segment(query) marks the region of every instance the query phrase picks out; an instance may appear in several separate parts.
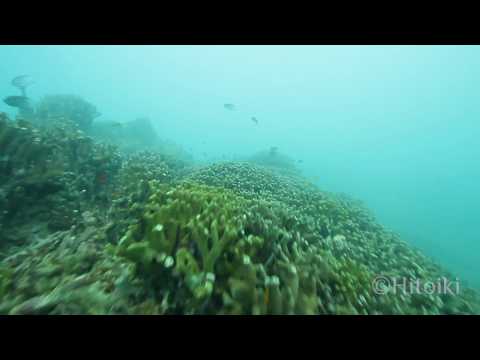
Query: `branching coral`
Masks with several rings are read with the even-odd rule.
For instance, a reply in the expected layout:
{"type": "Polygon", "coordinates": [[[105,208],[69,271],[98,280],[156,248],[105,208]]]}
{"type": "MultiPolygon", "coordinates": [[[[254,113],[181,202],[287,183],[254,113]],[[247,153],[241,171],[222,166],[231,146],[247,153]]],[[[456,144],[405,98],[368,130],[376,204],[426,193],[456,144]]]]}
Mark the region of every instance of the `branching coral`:
{"type": "MultiPolygon", "coordinates": [[[[298,226],[295,218],[287,214],[278,206],[263,202],[245,200],[228,191],[203,185],[185,183],[172,189],[155,183],[150,183],[155,190],[139,223],[131,227],[118,246],[118,254],[137,264],[137,274],[147,281],[151,287],[156,287],[157,301],[168,295],[176,302],[171,311],[185,313],[270,314],[314,314],[320,312],[320,302],[317,290],[324,278],[315,276],[315,271],[307,268],[307,263],[302,262],[302,252],[310,248],[307,241],[294,229],[298,226]]],[[[334,270],[323,270],[323,274],[331,274],[334,270]]],[[[319,266],[328,268],[329,263],[323,262],[319,266]]]]}
{"type": "MultiPolygon", "coordinates": [[[[298,274],[306,276],[303,281],[304,288],[316,289],[316,296],[311,295],[306,302],[312,304],[318,301],[318,313],[435,313],[467,312],[466,307],[457,302],[447,301],[443,295],[394,296],[390,294],[379,296],[373,292],[372,283],[376,276],[387,276],[431,281],[444,277],[453,280],[452,276],[439,266],[377,223],[371,213],[360,203],[345,196],[326,193],[306,184],[302,179],[274,174],[250,165],[239,163],[227,163],[210,166],[193,173],[189,178],[207,184],[230,189],[245,198],[255,200],[255,204],[250,207],[249,219],[246,223],[246,232],[263,237],[272,256],[271,264],[275,264],[275,259],[281,259],[283,266],[267,267],[268,274],[276,274],[268,282],[274,294],[281,293],[281,299],[296,299],[296,279],[293,270],[289,273],[286,269],[293,264],[298,274]],[[281,292],[282,284],[287,281],[294,285],[286,294],[281,292]]],[[[288,313],[292,313],[292,306],[284,304],[279,308],[277,303],[276,308],[288,313]]],[[[264,257],[260,262],[264,264],[270,264],[264,257]]]]}
{"type": "Polygon", "coordinates": [[[117,152],[115,146],[99,143],[83,133],[73,121],[49,118],[48,123],[37,128],[24,120],[11,121],[0,114],[0,210],[4,213],[14,209],[10,219],[0,218],[0,244],[7,244],[0,255],[0,313],[19,314],[394,314],[467,314],[479,312],[477,294],[467,288],[455,296],[436,294],[375,293],[372,283],[378,275],[431,281],[450,274],[381,226],[362,204],[347,197],[323,192],[297,176],[276,173],[252,164],[231,162],[209,166],[180,178],[177,165],[173,166],[163,155],[152,151],[125,156],[117,152]],[[35,220],[34,227],[26,219],[35,220]]]}
{"type": "Polygon", "coordinates": [[[195,297],[201,299],[211,294],[216,262],[227,246],[238,237],[242,227],[241,207],[242,199],[236,197],[228,192],[199,185],[185,185],[169,191],[152,181],[151,185],[156,189],[150,197],[149,202],[139,223],[131,227],[119,243],[119,254],[135,262],[140,272],[149,275],[164,275],[164,268],[169,269],[176,263],[176,272],[184,275],[186,283],[195,297]]]}

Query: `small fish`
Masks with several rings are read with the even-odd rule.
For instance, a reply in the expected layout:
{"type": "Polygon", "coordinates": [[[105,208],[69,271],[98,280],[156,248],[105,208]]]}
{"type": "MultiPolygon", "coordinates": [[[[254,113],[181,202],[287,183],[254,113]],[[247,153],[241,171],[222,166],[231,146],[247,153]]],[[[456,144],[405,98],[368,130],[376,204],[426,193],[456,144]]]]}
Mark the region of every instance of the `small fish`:
{"type": "Polygon", "coordinates": [[[300,159],[296,161],[299,163],[303,163],[303,160],[300,159]]]}
{"type": "Polygon", "coordinates": [[[227,103],[225,104],[224,105],[225,109],[226,109],[230,111],[234,111],[235,109],[235,105],[233,104],[227,103]]]}
{"type": "Polygon", "coordinates": [[[252,117],[251,120],[254,122],[256,122],[254,123],[258,125],[258,121],[256,117],[252,117]]]}
{"type": "Polygon", "coordinates": [[[278,151],[278,147],[274,146],[270,148],[269,152],[271,156],[275,156],[276,155],[278,151]]]}
{"type": "Polygon", "coordinates": [[[26,96],[26,88],[34,83],[33,79],[28,75],[22,75],[15,77],[11,82],[11,84],[21,90],[23,96],[26,96]]]}
{"type": "Polygon", "coordinates": [[[15,107],[22,109],[29,109],[31,108],[30,99],[24,96],[10,96],[8,97],[3,99],[3,100],[6,104],[10,106],[15,107]]]}
{"type": "Polygon", "coordinates": [[[113,127],[123,127],[123,124],[119,122],[114,122],[110,125],[113,127]]]}

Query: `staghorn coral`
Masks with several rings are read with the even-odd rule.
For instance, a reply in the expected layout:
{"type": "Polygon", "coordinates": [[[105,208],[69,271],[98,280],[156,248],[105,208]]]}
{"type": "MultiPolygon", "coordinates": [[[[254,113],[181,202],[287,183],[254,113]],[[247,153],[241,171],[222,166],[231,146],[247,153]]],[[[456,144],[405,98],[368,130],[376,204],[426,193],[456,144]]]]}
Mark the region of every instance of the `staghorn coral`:
{"type": "MultiPolygon", "coordinates": [[[[120,240],[118,254],[136,263],[140,273],[158,279],[167,278],[168,269],[176,263],[175,269],[178,274],[183,275],[186,286],[193,296],[192,302],[203,300],[211,295],[216,262],[228,244],[236,238],[241,228],[240,205],[237,203],[242,201],[229,193],[198,185],[186,185],[168,191],[156,182],[150,182],[155,189],[150,197],[140,222],[130,228],[126,235],[120,240]]],[[[162,292],[169,290],[167,286],[162,292]]],[[[188,307],[193,304],[184,304],[188,307]]]]}
{"type": "MultiPolygon", "coordinates": [[[[349,244],[347,234],[324,238],[316,234],[312,220],[278,202],[243,198],[228,190],[192,183],[183,183],[174,187],[154,181],[140,186],[129,216],[138,216],[138,221],[131,226],[119,244],[100,245],[107,240],[107,226],[102,233],[96,225],[87,226],[81,231],[61,232],[5,259],[0,265],[0,289],[7,297],[0,310],[5,313],[59,313],[208,314],[413,314],[476,313],[478,301],[474,293],[468,292],[460,296],[387,294],[381,295],[374,293],[371,284],[380,262],[362,256],[354,258],[352,250],[370,246],[368,242],[349,244]]],[[[425,259],[417,258],[392,237],[382,239],[388,246],[374,252],[379,254],[391,247],[402,259],[392,269],[399,272],[415,271],[417,276],[428,279],[439,270],[425,259]]]]}
{"type": "Polygon", "coordinates": [[[380,225],[362,204],[345,196],[323,192],[297,176],[275,173],[265,168],[246,163],[224,163],[197,170],[180,179],[178,168],[154,150],[127,156],[116,151],[115,147],[97,142],[83,133],[73,121],[52,118],[42,127],[20,119],[14,122],[0,114],[0,147],[7,156],[0,159],[0,210],[18,207],[16,214],[0,218],[0,272],[0,313],[17,314],[384,314],[479,314],[479,301],[475,292],[465,288],[458,296],[435,294],[374,293],[372,283],[376,276],[403,277],[428,281],[444,276],[453,279],[452,275],[380,225]]]}
{"type": "MultiPolygon", "coordinates": [[[[322,290],[316,295],[321,302],[320,312],[329,313],[433,313],[474,313],[472,305],[479,303],[468,288],[460,297],[463,301],[452,301],[451,295],[378,296],[372,292],[372,282],[378,275],[412,279],[428,282],[444,277],[454,282],[454,276],[376,222],[373,216],[362,204],[343,195],[325,193],[297,178],[271,173],[261,168],[241,163],[228,163],[214,165],[195,172],[189,178],[203,183],[230,189],[245,198],[266,201],[264,205],[253,205],[250,212],[257,215],[257,219],[249,224],[249,232],[275,238],[283,259],[295,263],[297,270],[312,267],[308,263],[317,264],[317,269],[310,269],[308,273],[315,274],[311,287],[322,290]],[[329,281],[322,282],[324,273],[329,281]]],[[[275,288],[277,282],[275,278],[269,284],[275,288]]]]}
{"type": "MultiPolygon", "coordinates": [[[[129,230],[117,248],[117,254],[136,264],[136,273],[145,283],[146,288],[154,289],[148,300],[153,304],[162,304],[167,313],[262,314],[351,314],[456,313],[473,311],[466,298],[456,309],[439,296],[398,296],[391,294],[377,295],[372,289],[375,267],[336,252],[337,247],[316,237],[304,238],[305,226],[297,216],[290,213],[279,203],[242,199],[225,190],[189,183],[180,185],[172,189],[166,185],[151,183],[154,191],[140,221],[129,230]]],[[[399,269],[409,269],[411,265],[399,263],[399,269]]],[[[335,241],[340,242],[346,239],[336,237],[335,241]]]]}

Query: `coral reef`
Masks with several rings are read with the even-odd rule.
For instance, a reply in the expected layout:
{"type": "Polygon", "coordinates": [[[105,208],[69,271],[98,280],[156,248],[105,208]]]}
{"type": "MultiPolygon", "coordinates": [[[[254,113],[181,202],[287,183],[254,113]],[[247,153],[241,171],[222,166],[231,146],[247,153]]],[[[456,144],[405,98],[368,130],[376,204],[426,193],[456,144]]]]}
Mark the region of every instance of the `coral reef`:
{"type": "Polygon", "coordinates": [[[45,237],[38,237],[27,247],[10,255],[6,256],[0,264],[0,314],[104,314],[127,313],[134,310],[134,304],[130,307],[129,297],[135,293],[135,284],[127,281],[133,270],[126,265],[117,261],[104,250],[103,240],[97,227],[88,227],[78,234],[71,231],[60,231],[45,237]]]}
{"type": "Polygon", "coordinates": [[[93,137],[103,142],[114,144],[127,153],[151,149],[156,146],[160,139],[159,138],[150,120],[145,118],[140,118],[135,120],[120,123],[113,121],[98,121],[93,124],[91,128],[90,133],[93,137]]]}
{"type": "MultiPolygon", "coordinates": [[[[426,282],[444,277],[454,281],[454,276],[379,224],[362,203],[343,195],[323,192],[286,166],[273,166],[261,162],[229,162],[195,169],[177,152],[167,151],[162,144],[135,153],[125,153],[114,144],[101,141],[99,136],[88,136],[81,128],[90,126],[87,114],[81,119],[55,118],[46,109],[43,121],[12,120],[0,113],[0,314],[478,314],[480,301],[475,291],[465,288],[457,295],[428,293],[377,293],[372,285],[376,277],[417,279],[426,282]]],[[[52,98],[51,103],[62,102],[65,98],[52,98]]],[[[85,113],[92,113],[92,107],[85,106],[85,113]]],[[[73,100],[65,109],[77,106],[73,100]]]]}
{"type": "Polygon", "coordinates": [[[94,123],[89,133],[92,137],[101,142],[115,145],[122,153],[126,157],[133,153],[142,153],[151,156],[160,157],[172,168],[182,169],[193,164],[193,157],[180,146],[174,143],[160,138],[150,119],[146,118],[139,118],[134,120],[121,123],[109,121],[100,121],[94,123]]]}
{"type": "Polygon", "coordinates": [[[209,185],[230,189],[243,196],[250,199],[261,199],[271,201],[282,201],[290,206],[299,208],[308,205],[311,193],[316,193],[323,198],[326,196],[317,192],[317,188],[306,180],[296,175],[288,174],[281,174],[265,167],[245,162],[224,162],[205,167],[188,174],[187,179],[209,185]]]}
{"type": "Polygon", "coordinates": [[[153,188],[147,205],[139,223],[131,226],[127,233],[119,242],[118,254],[136,263],[138,272],[148,279],[151,288],[157,292],[156,297],[175,299],[176,311],[189,313],[193,312],[212,295],[215,270],[219,257],[223,254],[230,242],[236,240],[241,229],[240,199],[226,192],[200,185],[185,185],[169,190],[165,187],[160,186],[154,181],[148,185],[153,188]],[[160,288],[157,284],[164,284],[160,288]]]}
{"type": "MultiPolygon", "coordinates": [[[[411,246],[400,240],[398,236],[382,227],[362,204],[347,197],[322,192],[299,178],[280,175],[252,165],[237,163],[227,163],[214,165],[197,171],[190,176],[188,180],[233,190],[244,198],[265,201],[270,209],[277,207],[281,209],[273,218],[268,217],[268,211],[258,209],[257,213],[262,215],[260,223],[268,218],[272,223],[283,218],[284,228],[282,232],[284,237],[300,236],[308,245],[308,250],[295,258],[307,265],[315,263],[311,256],[323,258],[323,264],[319,265],[323,272],[335,274],[338,283],[337,290],[352,291],[349,296],[342,294],[339,298],[362,299],[376,299],[371,303],[363,305],[372,313],[469,313],[474,311],[468,300],[473,294],[468,290],[464,291],[466,299],[459,301],[463,296],[427,295],[403,296],[392,299],[396,301],[387,305],[389,297],[384,295],[379,297],[372,293],[372,280],[379,275],[401,278],[416,279],[427,282],[444,276],[454,282],[454,277],[411,246]],[[383,306],[373,306],[378,302],[383,306]],[[369,290],[370,294],[361,294],[369,290]],[[351,288],[345,287],[350,282],[351,288]]],[[[324,307],[324,311],[358,313],[365,310],[351,300],[336,309],[333,305],[340,301],[326,298],[331,308],[324,307]]],[[[335,293],[331,288],[323,293],[335,293]]],[[[471,300],[473,304],[478,300],[471,300]]]]}
{"type": "Polygon", "coordinates": [[[444,274],[442,270],[392,237],[380,232],[382,243],[368,237],[359,243],[357,238],[350,246],[343,235],[323,238],[314,231],[309,232],[308,224],[296,213],[290,213],[282,204],[256,200],[248,200],[235,195],[229,190],[187,182],[172,188],[151,182],[152,193],[139,223],[132,225],[118,245],[117,254],[136,264],[136,273],[145,283],[146,288],[153,289],[150,301],[165,304],[167,313],[214,314],[412,314],[471,313],[476,311],[468,298],[459,296],[454,301],[447,295],[377,294],[373,291],[372,282],[377,274],[402,275],[428,280],[444,274]],[[378,257],[393,248],[400,260],[393,259],[387,267],[378,257]]]}
{"type": "Polygon", "coordinates": [[[36,107],[35,114],[36,120],[41,123],[45,124],[54,119],[65,118],[77,124],[81,130],[88,131],[91,127],[94,119],[100,115],[95,106],[82,98],[81,96],[66,94],[61,94],[57,95],[49,95],[40,100],[36,107]]]}
{"type": "MultiPolygon", "coordinates": [[[[114,185],[113,180],[121,165],[121,160],[113,147],[95,143],[72,123],[66,120],[52,121],[45,126],[35,126],[21,118],[11,122],[5,115],[0,120],[0,148],[2,152],[0,179],[0,226],[2,230],[2,237],[16,242],[23,240],[18,236],[23,232],[19,231],[27,222],[38,227],[46,226],[52,231],[68,229],[80,221],[83,213],[91,208],[104,209],[108,208],[114,185]]],[[[0,246],[8,241],[2,240],[0,246]]]]}

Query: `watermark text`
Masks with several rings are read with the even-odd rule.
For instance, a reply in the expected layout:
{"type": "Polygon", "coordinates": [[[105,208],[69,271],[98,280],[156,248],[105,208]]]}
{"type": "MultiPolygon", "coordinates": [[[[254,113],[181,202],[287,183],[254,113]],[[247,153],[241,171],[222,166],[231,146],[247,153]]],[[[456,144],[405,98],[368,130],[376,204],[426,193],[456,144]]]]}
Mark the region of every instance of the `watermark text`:
{"type": "Polygon", "coordinates": [[[393,277],[380,275],[375,277],[372,282],[373,291],[378,295],[391,294],[397,294],[410,295],[414,294],[437,295],[460,295],[460,283],[458,277],[454,280],[443,277],[429,281],[405,277],[393,277]]]}

